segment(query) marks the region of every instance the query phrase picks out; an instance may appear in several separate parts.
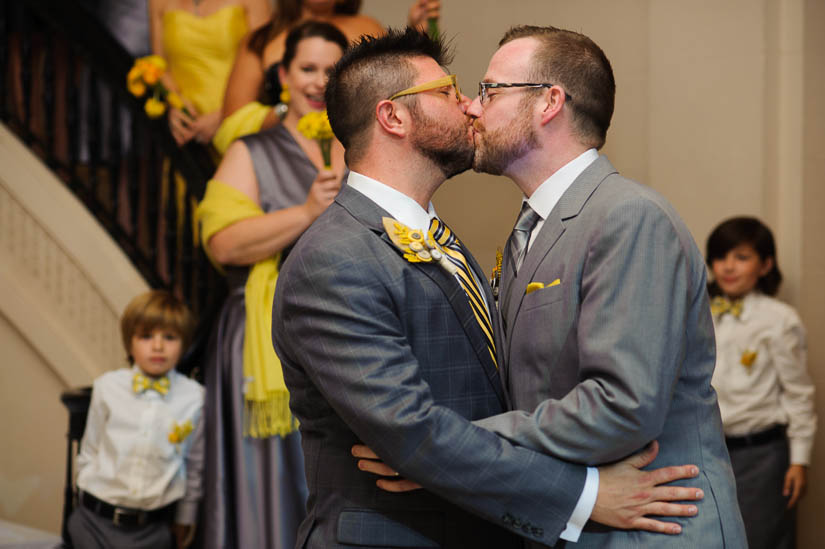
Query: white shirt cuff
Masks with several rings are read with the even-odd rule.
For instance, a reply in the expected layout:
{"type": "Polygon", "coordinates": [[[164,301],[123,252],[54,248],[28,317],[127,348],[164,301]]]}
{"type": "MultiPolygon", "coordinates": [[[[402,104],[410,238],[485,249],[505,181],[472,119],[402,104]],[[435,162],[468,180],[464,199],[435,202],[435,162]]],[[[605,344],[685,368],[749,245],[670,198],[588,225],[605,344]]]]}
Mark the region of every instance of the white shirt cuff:
{"type": "Polygon", "coordinates": [[[584,526],[591,514],[597,498],[599,485],[599,476],[598,469],[594,467],[587,467],[587,472],[585,484],[579,499],[568,522],[565,530],[561,533],[560,538],[567,541],[573,542],[577,542],[584,526]]]}

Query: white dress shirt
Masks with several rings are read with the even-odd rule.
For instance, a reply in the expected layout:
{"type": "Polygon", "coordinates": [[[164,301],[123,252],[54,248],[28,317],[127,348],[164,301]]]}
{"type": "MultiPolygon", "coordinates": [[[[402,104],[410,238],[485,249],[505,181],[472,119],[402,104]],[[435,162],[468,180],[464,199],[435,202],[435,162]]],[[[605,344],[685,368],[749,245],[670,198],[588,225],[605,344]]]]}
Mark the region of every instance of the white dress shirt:
{"type": "Polygon", "coordinates": [[[539,233],[545,221],[564,193],[578,176],[593,162],[599,157],[598,152],[592,147],[562,167],[542,183],[533,193],[530,198],[523,197],[523,201],[527,201],[531,208],[538,214],[540,218],[531,233],[527,249],[530,247],[539,233]]]}
{"type": "Polygon", "coordinates": [[[716,390],[725,433],[729,436],[742,436],[763,431],[777,425],[787,425],[787,433],[790,443],[790,460],[792,464],[809,465],[817,421],[814,409],[814,386],[806,367],[806,345],[804,328],[795,310],[787,304],[758,292],[752,292],[744,297],[741,314],[738,318],[729,313],[714,317],[717,347],[717,359],[712,384],[716,390]]]}
{"type": "MultiPolygon", "coordinates": [[[[426,233],[429,228],[431,217],[437,217],[432,202],[428,206],[428,210],[424,210],[414,199],[378,181],[356,172],[350,171],[347,184],[364,195],[390,214],[395,219],[413,229],[418,229],[426,233]]],[[[598,488],[598,470],[588,466],[584,489],[565,530],[561,535],[562,539],[574,542],[578,540],[582,528],[587,521],[595,504],[598,488]]],[[[474,274],[477,283],[481,283],[474,274]]]]}
{"type": "Polygon", "coordinates": [[[182,524],[194,524],[199,500],[202,493],[203,444],[204,432],[202,417],[204,390],[201,385],[173,370],[167,374],[170,382],[168,393],[163,396],[151,388],[136,394],[132,388],[133,375],[141,370],[135,366],[106,373],[95,379],[87,421],[77,462],[78,470],[77,487],[112,505],[149,510],[157,509],[179,500],[175,522],[182,524]],[[169,434],[176,424],[182,425],[190,421],[194,430],[180,443],[169,442],[169,434]]]}

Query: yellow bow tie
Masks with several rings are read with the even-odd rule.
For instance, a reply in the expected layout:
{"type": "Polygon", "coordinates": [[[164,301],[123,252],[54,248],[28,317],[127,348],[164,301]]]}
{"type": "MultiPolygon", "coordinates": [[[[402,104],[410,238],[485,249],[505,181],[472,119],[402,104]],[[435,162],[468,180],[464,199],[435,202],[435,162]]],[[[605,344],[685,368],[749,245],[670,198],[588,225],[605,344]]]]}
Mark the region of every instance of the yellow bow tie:
{"type": "Polygon", "coordinates": [[[155,379],[146,376],[140,373],[134,373],[132,388],[135,393],[142,393],[148,389],[152,389],[162,395],[166,395],[168,392],[170,384],[168,377],[165,376],[155,379]]]}
{"type": "Polygon", "coordinates": [[[722,296],[715,296],[711,302],[711,309],[712,315],[718,317],[723,315],[728,312],[736,318],[739,318],[742,312],[743,304],[743,300],[739,299],[731,300],[722,296]]]}

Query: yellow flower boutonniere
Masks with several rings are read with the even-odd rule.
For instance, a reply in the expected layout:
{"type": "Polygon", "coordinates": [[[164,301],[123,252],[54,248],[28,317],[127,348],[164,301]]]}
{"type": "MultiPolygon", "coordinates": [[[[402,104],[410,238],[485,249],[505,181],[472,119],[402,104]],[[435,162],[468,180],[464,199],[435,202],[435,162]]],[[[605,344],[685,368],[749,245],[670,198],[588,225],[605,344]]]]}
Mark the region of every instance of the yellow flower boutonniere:
{"type": "Polygon", "coordinates": [[[303,116],[299,121],[297,125],[297,129],[301,134],[310,139],[318,141],[322,155],[325,169],[331,169],[331,146],[334,135],[330,125],[326,111],[313,111],[303,116]]]}
{"type": "Polygon", "coordinates": [[[181,444],[189,435],[193,431],[193,426],[190,420],[187,420],[181,424],[174,422],[168,436],[169,442],[173,444],[181,444]]]}
{"type": "Polygon", "coordinates": [[[740,360],[740,362],[749,372],[751,367],[754,363],[758,355],[756,351],[745,350],[742,354],[740,360]]]}
{"type": "Polygon", "coordinates": [[[435,262],[454,276],[457,268],[447,257],[430,233],[425,233],[420,230],[414,230],[391,218],[385,216],[382,220],[386,232],[390,239],[403,253],[403,258],[412,263],[426,263],[435,262]]]}
{"type": "Polygon", "coordinates": [[[499,246],[496,251],[495,264],[493,268],[490,282],[493,296],[496,302],[497,302],[499,294],[502,265],[503,257],[502,250],[499,246]]]}
{"type": "Polygon", "coordinates": [[[166,112],[167,103],[173,108],[183,110],[187,115],[191,116],[179,96],[164,86],[161,79],[168,66],[162,57],[155,55],[150,55],[137,59],[127,75],[127,88],[135,97],[142,97],[150,92],[143,109],[150,118],[158,118],[166,112]]]}

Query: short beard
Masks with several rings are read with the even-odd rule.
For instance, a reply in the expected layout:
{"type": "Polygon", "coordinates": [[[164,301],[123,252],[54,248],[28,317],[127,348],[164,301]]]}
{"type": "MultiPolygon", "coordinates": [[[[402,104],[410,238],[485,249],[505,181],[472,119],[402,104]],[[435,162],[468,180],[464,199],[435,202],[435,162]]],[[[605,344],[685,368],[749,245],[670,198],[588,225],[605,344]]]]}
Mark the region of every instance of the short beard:
{"type": "Polygon", "coordinates": [[[534,129],[530,123],[531,111],[533,101],[526,97],[520,104],[517,114],[511,122],[500,129],[488,132],[479,124],[482,131],[477,132],[475,151],[472,170],[501,176],[511,164],[538,146],[538,138],[534,129]]]}
{"type": "Polygon", "coordinates": [[[473,143],[468,139],[468,126],[464,124],[453,127],[446,127],[438,121],[424,114],[417,104],[410,108],[416,130],[412,137],[412,143],[420,153],[433,162],[444,174],[445,178],[449,178],[467,170],[472,166],[474,151],[473,143]]]}

